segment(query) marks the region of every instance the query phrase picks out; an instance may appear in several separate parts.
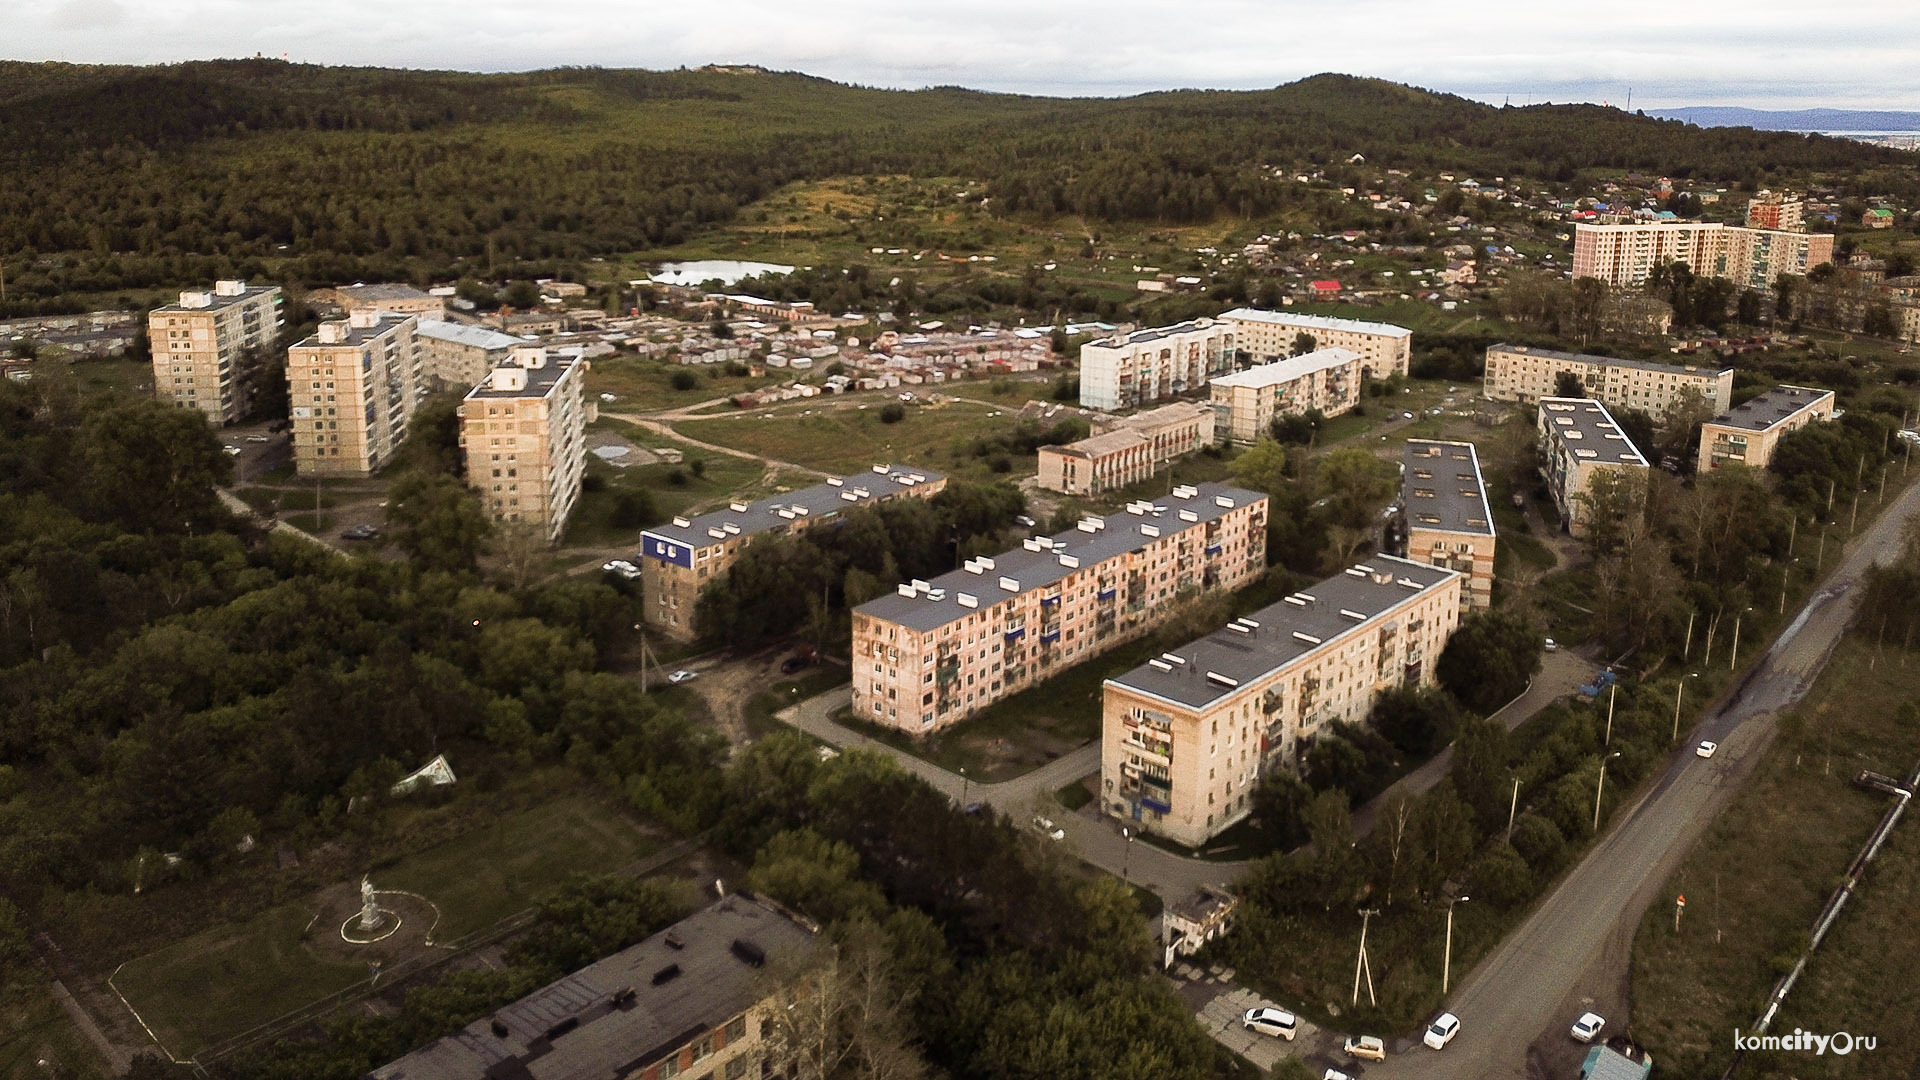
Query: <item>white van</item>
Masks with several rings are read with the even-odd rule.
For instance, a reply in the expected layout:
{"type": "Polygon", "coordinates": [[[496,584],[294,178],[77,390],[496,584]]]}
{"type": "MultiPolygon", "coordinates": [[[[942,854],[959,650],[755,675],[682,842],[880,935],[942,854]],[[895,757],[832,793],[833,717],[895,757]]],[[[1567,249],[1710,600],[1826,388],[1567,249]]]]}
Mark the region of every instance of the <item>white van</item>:
{"type": "Polygon", "coordinates": [[[1282,1038],[1292,1042],[1297,1036],[1297,1018],[1292,1014],[1280,1009],[1269,1007],[1257,1007],[1247,1011],[1243,1018],[1243,1026],[1247,1029],[1282,1038]]]}

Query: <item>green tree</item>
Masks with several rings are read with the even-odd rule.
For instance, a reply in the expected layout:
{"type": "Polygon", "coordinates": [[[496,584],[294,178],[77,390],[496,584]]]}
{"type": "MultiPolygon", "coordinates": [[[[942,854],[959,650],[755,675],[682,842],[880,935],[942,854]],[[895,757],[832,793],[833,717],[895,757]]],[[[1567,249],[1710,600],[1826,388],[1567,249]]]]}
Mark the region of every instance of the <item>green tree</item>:
{"type": "Polygon", "coordinates": [[[516,280],[509,283],[501,296],[506,304],[519,309],[529,309],[539,306],[541,299],[541,294],[537,284],[529,280],[516,280]]]}
{"type": "Polygon", "coordinates": [[[401,474],[391,488],[385,518],[397,531],[396,540],[420,568],[453,571],[473,571],[493,527],[476,496],[451,475],[411,470],[401,474]]]}
{"type": "Polygon", "coordinates": [[[1580,375],[1571,371],[1561,371],[1556,375],[1554,392],[1553,396],[1565,398],[1583,398],[1590,396],[1580,375]]]}
{"type": "Polygon", "coordinates": [[[419,469],[455,476],[463,475],[463,453],[459,445],[460,421],[458,414],[461,399],[456,395],[448,394],[431,397],[419,404],[408,424],[407,436],[389,469],[419,469]]]}
{"type": "Polygon", "coordinates": [[[1304,330],[1296,333],[1291,344],[1291,355],[1299,356],[1314,352],[1317,348],[1317,341],[1314,335],[1304,330]]]}
{"type": "Polygon", "coordinates": [[[82,489],[98,518],[118,522],[131,531],[171,533],[207,528],[223,519],[213,488],[228,483],[233,465],[198,410],[171,408],[152,401],[136,401],[103,408],[85,420],[77,436],[82,489]]]}
{"type": "Polygon", "coordinates": [[[1504,611],[1474,612],[1463,617],[1436,664],[1435,674],[1440,684],[1468,708],[1485,716],[1521,694],[1540,667],[1544,642],[1536,629],[1520,617],[1504,611]]]}
{"type": "Polygon", "coordinates": [[[1511,847],[1503,843],[1496,846],[1478,861],[1474,868],[1472,889],[1476,897],[1490,903],[1497,909],[1506,910],[1526,901],[1532,894],[1533,874],[1527,862],[1511,847]]]}
{"type": "Polygon", "coordinates": [[[1469,718],[1461,724],[1449,770],[1449,778],[1455,790],[1472,813],[1478,826],[1486,832],[1503,823],[1510,805],[1510,787],[1508,779],[1508,736],[1504,723],[1489,718],[1469,718]]]}
{"type": "Polygon", "coordinates": [[[1262,438],[1233,459],[1229,467],[1235,482],[1251,489],[1270,493],[1279,491],[1289,482],[1286,471],[1287,457],[1285,448],[1271,438],[1262,438]]]}
{"type": "Polygon", "coordinates": [[[1407,686],[1396,686],[1377,696],[1369,715],[1370,726],[1409,756],[1424,758],[1438,751],[1451,740],[1458,717],[1458,707],[1452,698],[1438,691],[1407,686]]]}
{"type": "Polygon", "coordinates": [[[844,843],[828,840],[811,830],[803,829],[779,833],[771,838],[759,853],[746,879],[748,887],[809,915],[823,923],[836,923],[852,918],[878,919],[885,913],[886,901],[876,886],[861,877],[858,855],[844,843]]]}

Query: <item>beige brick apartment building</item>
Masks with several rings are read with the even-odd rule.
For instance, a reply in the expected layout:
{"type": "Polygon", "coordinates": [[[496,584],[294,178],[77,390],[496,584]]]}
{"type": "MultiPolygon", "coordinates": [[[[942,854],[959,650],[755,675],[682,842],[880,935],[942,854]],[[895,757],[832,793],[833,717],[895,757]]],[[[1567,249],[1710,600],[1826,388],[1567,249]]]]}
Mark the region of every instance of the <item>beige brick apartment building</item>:
{"type": "Polygon", "coordinates": [[[733,502],[727,508],[690,518],[676,517],[671,524],[650,527],[641,533],[640,555],[646,624],[678,639],[693,639],[693,612],[701,589],[711,580],[726,573],[750,539],[764,533],[797,533],[834,520],[848,508],[901,498],[930,498],[946,487],[947,477],[931,470],[876,464],[869,473],[830,479],[824,483],[748,503],[733,502]]]}
{"type": "Polygon", "coordinates": [[[1643,481],[1648,465],[1646,459],[1621,430],[1603,404],[1592,399],[1548,398],[1540,400],[1537,431],[1543,472],[1564,527],[1575,537],[1586,535],[1591,514],[1584,498],[1599,475],[1612,472],[1629,481],[1643,481]]]}
{"type": "Polygon", "coordinates": [[[1383,554],[1343,572],[1104,683],[1100,805],[1105,813],[1182,844],[1197,847],[1249,814],[1252,791],[1261,776],[1278,769],[1297,767],[1314,738],[1333,722],[1360,723],[1366,718],[1377,694],[1393,687],[1431,684],[1436,660],[1459,622],[1461,574],[1383,554]]]}
{"type": "Polygon", "coordinates": [[[1209,445],[1214,441],[1214,409],[1202,403],[1180,402],[1113,421],[1106,430],[1070,444],[1041,447],[1038,452],[1038,487],[1077,496],[1119,489],[1149,478],[1171,461],[1209,445]]]}
{"type": "Polygon", "coordinates": [[[1407,375],[1411,354],[1411,331],[1407,328],[1384,323],[1252,308],[1237,308],[1219,317],[1234,328],[1238,358],[1243,362],[1269,363],[1295,355],[1294,342],[1302,331],[1313,337],[1315,349],[1342,348],[1356,353],[1363,359],[1358,369],[1364,378],[1384,379],[1394,374],[1407,375]]]}
{"type": "Polygon", "coordinates": [[[428,319],[420,323],[416,330],[416,337],[421,347],[424,372],[432,389],[438,391],[471,388],[487,377],[489,372],[507,361],[510,353],[515,347],[529,344],[529,340],[501,333],[485,327],[428,319]]]}
{"type": "Polygon", "coordinates": [[[1028,539],[1022,547],[995,557],[969,560],[964,568],[929,581],[913,581],[854,610],[852,626],[852,699],[854,716],[920,736],[945,728],[976,711],[1145,632],[1171,614],[1181,593],[1238,588],[1265,573],[1266,496],[1225,484],[1178,487],[1165,499],[1131,504],[1124,513],[1085,518],[1074,531],[1028,539]]]}
{"type": "Polygon", "coordinates": [[[247,286],[243,280],[220,280],[211,291],[180,292],[179,302],[153,309],[148,320],[155,395],[160,401],[203,412],[216,427],[231,424],[243,418],[251,408],[256,380],[261,377],[267,351],[275,347],[282,325],[282,290],[277,286],[247,286]]]}
{"type": "Polygon", "coordinates": [[[480,493],[483,506],[496,521],[535,527],[550,544],[559,541],[577,501],[585,468],[586,426],[594,417],[583,388],[588,361],[574,355],[551,355],[543,346],[515,346],[507,363],[492,370],[464,399],[459,407],[459,445],[464,449],[468,485],[480,493]]]}
{"type": "Polygon", "coordinates": [[[1687,390],[1696,391],[1711,410],[1722,412],[1731,404],[1733,369],[1691,365],[1675,365],[1567,352],[1501,343],[1487,348],[1483,395],[1491,400],[1530,404],[1556,394],[1558,376],[1565,371],[1579,378],[1587,394],[1612,408],[1637,409],[1658,417],[1687,390]]]}
{"type": "Polygon", "coordinates": [[[1783,385],[1771,389],[1702,425],[1697,471],[1703,473],[1727,464],[1739,464],[1754,468],[1767,468],[1781,436],[1814,422],[1833,419],[1835,396],[1831,390],[1783,385]]]}
{"type": "Polygon", "coordinates": [[[1491,604],[1497,536],[1474,444],[1414,439],[1408,441],[1403,458],[1403,486],[1401,506],[1406,530],[1405,556],[1414,561],[1456,570],[1463,576],[1460,600],[1464,608],[1487,609],[1491,604]]]}
{"type": "Polygon", "coordinates": [[[1575,225],[1572,276],[1597,278],[1616,288],[1645,285],[1658,266],[1683,261],[1697,276],[1725,278],[1750,289],[1771,290],[1780,274],[1803,275],[1819,265],[1832,262],[1834,235],[1686,221],[1674,223],[1575,225]]]}
{"type": "Polygon", "coordinates": [[[1343,347],[1329,347],[1215,378],[1209,386],[1210,403],[1215,412],[1214,428],[1217,438],[1244,446],[1270,436],[1271,424],[1277,417],[1297,415],[1316,409],[1330,417],[1352,410],[1363,392],[1368,360],[1359,354],[1343,347]]]}
{"type": "Polygon", "coordinates": [[[289,348],[287,365],[295,468],[301,476],[365,476],[386,464],[406,437],[408,423],[424,391],[421,359],[414,333],[418,318],[371,311],[355,311],[346,319],[321,322],[315,334],[289,348]]]}
{"type": "Polygon", "coordinates": [[[1235,358],[1235,332],[1233,324],[1207,317],[1178,324],[1115,335],[1084,344],[1080,354],[1081,406],[1111,411],[1136,408],[1204,387],[1210,378],[1233,370],[1235,358]]]}

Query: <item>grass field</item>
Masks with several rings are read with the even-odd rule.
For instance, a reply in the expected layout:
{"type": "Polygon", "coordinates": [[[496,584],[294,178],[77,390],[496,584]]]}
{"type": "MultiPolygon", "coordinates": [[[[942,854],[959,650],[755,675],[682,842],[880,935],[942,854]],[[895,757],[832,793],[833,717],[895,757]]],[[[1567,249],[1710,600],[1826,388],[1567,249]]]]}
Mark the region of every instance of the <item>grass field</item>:
{"type": "Polygon", "coordinates": [[[588,394],[614,393],[617,401],[602,407],[607,410],[626,412],[645,412],[684,407],[785,381],[785,377],[773,375],[758,377],[725,375],[721,364],[687,365],[630,356],[613,356],[594,360],[586,384],[588,394]],[[672,384],[673,376],[684,373],[693,377],[696,385],[686,390],[675,389],[672,384]]]}
{"type": "MultiPolygon", "coordinates": [[[[780,460],[840,474],[861,471],[878,462],[914,464],[949,472],[988,472],[988,462],[967,452],[972,439],[1001,435],[1012,427],[1011,414],[963,402],[951,402],[938,407],[910,407],[901,421],[889,425],[881,420],[877,401],[867,409],[816,406],[778,413],[680,422],[675,430],[702,441],[725,445],[780,460]]],[[[1012,456],[1012,476],[1032,473],[1037,466],[1033,455],[1012,456]]]]}
{"type": "Polygon", "coordinates": [[[37,980],[0,987],[0,1080],[48,1080],[49,1076],[77,1080],[99,1080],[109,1075],[104,1062],[76,1029],[44,983],[37,980]]]}
{"type": "MultiPolygon", "coordinates": [[[[1885,796],[1854,789],[1848,780],[1863,767],[1905,777],[1920,755],[1920,719],[1899,710],[1920,698],[1920,656],[1889,648],[1877,659],[1871,641],[1849,636],[1801,707],[1782,721],[1779,736],[1747,786],[1694,849],[1665,892],[1690,898],[1677,936],[1670,906],[1656,905],[1643,920],[1634,945],[1634,1031],[1670,1075],[1718,1075],[1732,1056],[1732,1031],[1751,1031],[1767,991],[1805,945],[1813,919],[1888,804],[1885,796]]],[[[1866,880],[1787,1001],[1772,1030],[1876,1035],[1881,1050],[1842,1057],[1781,1053],[1748,1058],[1745,1075],[1757,1077],[1909,1077],[1920,1041],[1920,994],[1911,973],[1920,965],[1920,939],[1911,930],[1920,908],[1920,820],[1902,819],[1866,880]]]]}
{"type": "MultiPolygon", "coordinates": [[[[653,508],[652,523],[668,521],[675,515],[715,508],[734,498],[757,498],[769,492],[761,485],[767,469],[755,461],[687,446],[683,463],[676,465],[662,463],[618,468],[589,454],[586,474],[605,486],[597,490],[583,490],[563,540],[567,546],[603,545],[629,541],[636,542],[641,523],[615,524],[623,496],[642,493],[653,508]]],[[[613,427],[636,443],[643,442],[629,433],[642,430],[630,424],[603,419],[598,424],[613,427]]],[[[795,476],[787,478],[796,486],[814,482],[809,478],[795,476]]],[[[672,441],[655,436],[649,445],[665,445],[672,441]]]]}

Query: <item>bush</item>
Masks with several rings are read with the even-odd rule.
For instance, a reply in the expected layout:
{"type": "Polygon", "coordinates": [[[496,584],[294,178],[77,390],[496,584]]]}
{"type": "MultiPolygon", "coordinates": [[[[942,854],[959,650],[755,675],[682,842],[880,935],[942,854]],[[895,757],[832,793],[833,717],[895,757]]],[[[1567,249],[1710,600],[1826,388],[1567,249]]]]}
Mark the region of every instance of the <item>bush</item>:
{"type": "Polygon", "coordinates": [[[688,482],[688,478],[687,474],[683,469],[675,468],[669,472],[667,478],[669,483],[675,486],[684,487],[688,482]]]}
{"type": "Polygon", "coordinates": [[[1551,821],[1530,811],[1517,816],[1513,827],[1512,846],[1538,875],[1544,877],[1556,870],[1565,853],[1565,838],[1560,828],[1551,821]]]}
{"type": "Polygon", "coordinates": [[[900,422],[905,416],[905,407],[898,402],[890,402],[881,409],[879,415],[881,421],[886,424],[892,424],[900,422]]]}
{"type": "Polygon", "coordinates": [[[1532,894],[1533,874],[1528,864],[1514,848],[1505,844],[1500,844],[1492,849],[1476,866],[1473,873],[1475,894],[1485,899],[1498,909],[1504,910],[1526,901],[1532,894]]]}
{"type": "Polygon", "coordinates": [[[698,377],[692,371],[683,369],[674,372],[670,379],[670,386],[677,391],[689,391],[695,389],[699,382],[698,377]]]}
{"type": "Polygon", "coordinates": [[[629,490],[619,493],[609,520],[612,525],[623,528],[637,528],[655,523],[658,519],[656,509],[650,496],[646,491],[629,490]]]}

